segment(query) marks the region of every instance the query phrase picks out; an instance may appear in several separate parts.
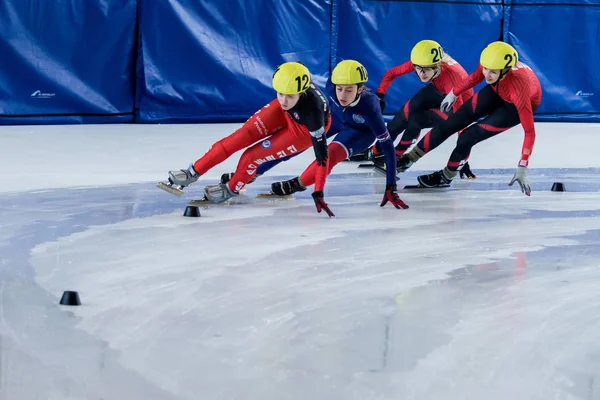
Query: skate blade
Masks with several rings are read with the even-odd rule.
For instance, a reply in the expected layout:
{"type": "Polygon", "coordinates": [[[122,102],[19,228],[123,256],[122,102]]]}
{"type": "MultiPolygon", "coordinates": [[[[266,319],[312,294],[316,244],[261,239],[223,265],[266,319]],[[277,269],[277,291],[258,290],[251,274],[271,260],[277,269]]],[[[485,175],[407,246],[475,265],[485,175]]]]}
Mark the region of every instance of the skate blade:
{"type": "Polygon", "coordinates": [[[371,168],[375,167],[375,164],[373,163],[362,163],[358,165],[357,168],[371,168]]]}
{"type": "Polygon", "coordinates": [[[206,197],[199,199],[194,199],[189,202],[188,205],[197,206],[230,206],[249,204],[253,201],[247,196],[243,195],[239,195],[228,199],[228,200],[218,203],[209,201],[206,197]]]}
{"type": "MultiPolygon", "coordinates": [[[[373,168],[373,170],[377,173],[387,177],[387,173],[386,169],[376,165],[374,165],[373,168]]],[[[399,181],[400,179],[401,178],[396,175],[396,181],[399,181]]]]}
{"type": "Polygon", "coordinates": [[[381,167],[377,165],[374,165],[373,168],[374,171],[378,173],[383,175],[387,175],[386,169],[381,167]]]}
{"type": "Polygon", "coordinates": [[[184,192],[183,191],[163,182],[158,182],[155,186],[169,193],[173,194],[177,196],[183,196],[184,192]]]}
{"type": "Polygon", "coordinates": [[[289,200],[293,200],[296,198],[291,195],[280,196],[272,192],[267,192],[269,193],[261,193],[257,194],[256,198],[261,199],[274,199],[289,200]]]}
{"type": "Polygon", "coordinates": [[[229,200],[222,202],[218,203],[209,201],[206,197],[204,197],[200,199],[194,199],[189,202],[188,205],[193,206],[200,206],[204,207],[211,206],[225,206],[232,205],[229,201],[229,200]]]}
{"type": "Polygon", "coordinates": [[[417,189],[424,190],[428,189],[432,190],[448,188],[451,186],[449,185],[443,185],[432,187],[422,186],[418,184],[416,185],[410,185],[404,186],[403,190],[404,189],[409,189],[407,190],[413,189],[417,189]]]}
{"type": "Polygon", "coordinates": [[[205,197],[204,197],[200,199],[194,199],[190,201],[189,201],[188,205],[195,206],[213,205],[217,205],[217,203],[212,203],[205,197]]]}

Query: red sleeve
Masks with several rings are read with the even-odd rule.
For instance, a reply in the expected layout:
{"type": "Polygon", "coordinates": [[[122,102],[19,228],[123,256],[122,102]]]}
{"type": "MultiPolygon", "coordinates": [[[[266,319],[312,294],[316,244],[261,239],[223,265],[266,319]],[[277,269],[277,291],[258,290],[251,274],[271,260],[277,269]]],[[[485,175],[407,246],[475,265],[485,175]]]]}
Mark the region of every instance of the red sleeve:
{"type": "Polygon", "coordinates": [[[329,157],[324,165],[317,165],[317,167],[315,173],[315,182],[314,191],[323,191],[325,185],[327,174],[329,161],[329,157]]]}
{"type": "Polygon", "coordinates": [[[458,85],[452,89],[455,96],[459,96],[461,94],[465,91],[472,88],[484,80],[484,76],[482,72],[483,68],[480,63],[476,70],[458,85]]]}
{"type": "Polygon", "coordinates": [[[322,191],[324,187],[328,170],[327,166],[329,162],[328,159],[328,147],[326,137],[326,131],[328,131],[328,127],[326,127],[325,132],[318,137],[312,136],[311,138],[315,155],[316,163],[317,167],[315,173],[315,191],[322,191]]]}
{"type": "Polygon", "coordinates": [[[529,86],[527,81],[517,80],[519,81],[514,81],[512,86],[510,89],[510,100],[515,106],[518,112],[520,121],[524,131],[524,139],[522,149],[522,153],[519,166],[527,167],[529,159],[533,149],[536,136],[534,124],[533,110],[529,93],[529,86]]]}
{"type": "Polygon", "coordinates": [[[414,66],[411,61],[407,61],[407,62],[392,68],[387,71],[384,75],[377,90],[377,93],[385,94],[395,78],[397,77],[414,71],[414,66]]]}

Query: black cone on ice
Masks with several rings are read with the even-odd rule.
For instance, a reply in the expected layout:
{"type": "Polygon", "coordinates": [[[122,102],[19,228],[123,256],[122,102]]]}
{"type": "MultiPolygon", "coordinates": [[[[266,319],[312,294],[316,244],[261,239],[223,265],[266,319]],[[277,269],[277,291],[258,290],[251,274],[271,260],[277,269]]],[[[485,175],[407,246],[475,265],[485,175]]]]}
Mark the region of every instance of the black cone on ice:
{"type": "Polygon", "coordinates": [[[196,206],[187,206],[184,213],[184,216],[189,217],[200,217],[201,215],[198,207],[196,206]]]}
{"type": "Polygon", "coordinates": [[[60,302],[61,305],[72,306],[80,306],[81,304],[79,295],[77,291],[64,291],[61,299],[60,302]]]}
{"type": "Polygon", "coordinates": [[[565,190],[564,184],[560,182],[555,182],[552,187],[551,191],[556,192],[564,192],[565,190]]]}

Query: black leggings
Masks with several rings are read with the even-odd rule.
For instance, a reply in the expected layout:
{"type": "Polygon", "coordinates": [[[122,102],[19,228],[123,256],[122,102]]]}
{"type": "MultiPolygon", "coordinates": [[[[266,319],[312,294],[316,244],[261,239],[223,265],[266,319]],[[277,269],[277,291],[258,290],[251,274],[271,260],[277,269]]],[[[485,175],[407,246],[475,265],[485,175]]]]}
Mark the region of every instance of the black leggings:
{"type": "Polygon", "coordinates": [[[469,157],[473,146],[482,141],[490,138],[519,124],[520,120],[517,110],[513,104],[506,102],[493,90],[491,86],[487,85],[466,102],[452,115],[446,120],[438,124],[420,140],[417,146],[424,154],[434,149],[455,133],[464,129],[459,135],[456,146],[451,155],[447,166],[449,170],[456,171],[469,157]],[[469,125],[483,117],[486,117],[474,124],[469,125]]]}
{"type": "MultiPolygon", "coordinates": [[[[418,91],[395,115],[392,121],[387,124],[387,128],[394,142],[403,131],[401,139],[396,148],[397,154],[401,155],[416,141],[422,129],[435,126],[449,117],[439,110],[441,103],[445,96],[435,88],[432,84],[428,84],[418,91]]],[[[376,150],[380,151],[379,144],[376,150]]]]}

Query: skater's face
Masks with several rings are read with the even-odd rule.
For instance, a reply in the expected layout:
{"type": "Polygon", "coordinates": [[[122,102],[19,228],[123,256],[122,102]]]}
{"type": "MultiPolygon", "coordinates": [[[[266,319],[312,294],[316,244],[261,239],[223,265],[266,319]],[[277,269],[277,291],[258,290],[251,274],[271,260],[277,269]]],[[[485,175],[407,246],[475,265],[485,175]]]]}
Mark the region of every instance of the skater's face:
{"type": "Polygon", "coordinates": [[[294,107],[298,102],[300,97],[300,94],[296,94],[290,95],[287,94],[277,93],[277,99],[279,102],[283,110],[287,111],[294,107]]]}
{"type": "Polygon", "coordinates": [[[499,79],[501,74],[501,70],[491,70],[484,68],[483,69],[483,74],[485,78],[487,84],[495,84],[499,79]]]}
{"type": "Polygon", "coordinates": [[[415,70],[418,76],[423,83],[428,82],[432,79],[435,74],[437,70],[437,67],[433,67],[429,66],[430,67],[424,67],[416,65],[415,66],[415,70]]]}
{"type": "Polygon", "coordinates": [[[342,107],[345,107],[352,103],[356,98],[357,95],[362,91],[362,87],[360,88],[355,84],[351,85],[336,85],[336,94],[338,101],[342,107]]]}

